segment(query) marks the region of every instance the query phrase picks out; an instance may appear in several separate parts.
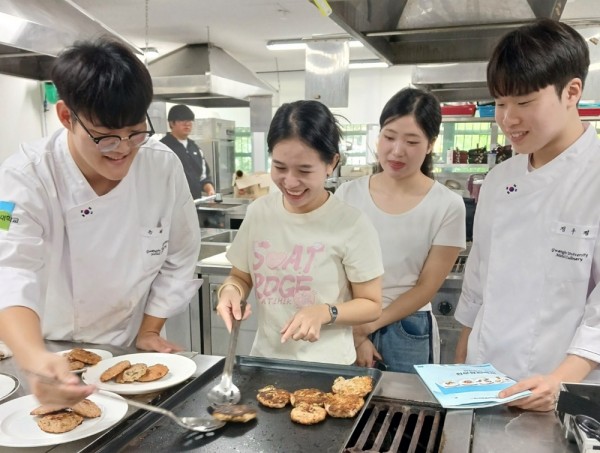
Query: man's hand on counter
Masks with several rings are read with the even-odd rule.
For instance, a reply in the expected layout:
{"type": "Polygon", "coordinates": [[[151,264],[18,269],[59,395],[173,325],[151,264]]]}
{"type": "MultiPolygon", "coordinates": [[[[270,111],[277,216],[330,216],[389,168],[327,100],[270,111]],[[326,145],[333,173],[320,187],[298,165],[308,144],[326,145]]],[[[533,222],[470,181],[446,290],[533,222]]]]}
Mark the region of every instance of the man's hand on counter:
{"type": "Polygon", "coordinates": [[[168,341],[160,336],[160,332],[165,324],[166,319],[144,314],[138,333],[136,340],[136,347],[141,350],[161,352],[162,353],[170,353],[182,351],[182,347],[174,343],[168,341]]]}
{"type": "Polygon", "coordinates": [[[596,362],[574,354],[568,354],[561,364],[551,373],[547,375],[540,375],[525,379],[499,393],[499,397],[505,397],[524,390],[531,390],[533,395],[513,402],[508,404],[527,410],[542,411],[549,411],[555,408],[560,390],[560,386],[561,382],[580,382],[586,378],[590,372],[598,366],[596,362]]]}
{"type": "Polygon", "coordinates": [[[550,411],[554,409],[556,405],[557,397],[559,393],[561,380],[552,375],[538,375],[520,381],[514,385],[506,389],[499,393],[499,397],[503,398],[527,390],[531,390],[532,395],[506,404],[506,405],[520,408],[525,410],[538,411],[550,411]]]}
{"type": "Polygon", "coordinates": [[[136,342],[136,347],[141,350],[150,351],[154,351],[164,353],[171,353],[183,351],[182,347],[163,338],[156,332],[146,331],[138,334],[136,342]]]}

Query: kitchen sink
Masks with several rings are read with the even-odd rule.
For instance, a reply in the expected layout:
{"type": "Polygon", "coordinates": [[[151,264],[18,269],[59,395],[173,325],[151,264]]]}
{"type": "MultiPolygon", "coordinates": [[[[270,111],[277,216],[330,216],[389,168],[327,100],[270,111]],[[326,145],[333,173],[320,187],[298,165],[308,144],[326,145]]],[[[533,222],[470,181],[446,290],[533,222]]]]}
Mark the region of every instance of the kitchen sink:
{"type": "Polygon", "coordinates": [[[218,243],[209,243],[201,242],[201,248],[198,260],[202,260],[206,258],[214,256],[221,253],[226,252],[228,244],[218,243]]]}
{"type": "Polygon", "coordinates": [[[208,202],[196,203],[196,208],[199,210],[209,210],[213,211],[216,210],[220,211],[234,208],[239,207],[243,203],[224,203],[208,202]]]}
{"type": "Polygon", "coordinates": [[[237,230],[229,230],[202,238],[202,243],[231,243],[237,234],[237,230]]]}

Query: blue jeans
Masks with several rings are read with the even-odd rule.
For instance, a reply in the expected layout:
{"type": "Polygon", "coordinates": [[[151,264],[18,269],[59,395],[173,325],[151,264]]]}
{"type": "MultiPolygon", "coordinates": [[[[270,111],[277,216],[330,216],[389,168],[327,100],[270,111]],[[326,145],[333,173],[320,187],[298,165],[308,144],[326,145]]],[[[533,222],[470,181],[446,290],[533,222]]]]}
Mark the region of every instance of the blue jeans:
{"type": "Polygon", "coordinates": [[[432,330],[431,311],[419,311],[401,320],[380,329],[372,334],[370,338],[375,347],[383,358],[383,362],[388,366],[388,371],[415,373],[414,364],[422,364],[433,363],[432,338],[432,330]]]}

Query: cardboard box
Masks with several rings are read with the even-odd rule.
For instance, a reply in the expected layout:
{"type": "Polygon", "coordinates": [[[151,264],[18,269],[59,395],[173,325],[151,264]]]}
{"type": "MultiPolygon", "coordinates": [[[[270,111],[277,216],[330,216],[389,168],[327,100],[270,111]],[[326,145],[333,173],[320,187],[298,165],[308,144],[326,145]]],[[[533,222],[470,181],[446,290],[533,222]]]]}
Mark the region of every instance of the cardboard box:
{"type": "Polygon", "coordinates": [[[269,173],[259,173],[243,174],[241,177],[234,174],[233,189],[234,187],[234,197],[237,198],[255,199],[261,196],[268,194],[270,188],[273,183],[269,173]]]}

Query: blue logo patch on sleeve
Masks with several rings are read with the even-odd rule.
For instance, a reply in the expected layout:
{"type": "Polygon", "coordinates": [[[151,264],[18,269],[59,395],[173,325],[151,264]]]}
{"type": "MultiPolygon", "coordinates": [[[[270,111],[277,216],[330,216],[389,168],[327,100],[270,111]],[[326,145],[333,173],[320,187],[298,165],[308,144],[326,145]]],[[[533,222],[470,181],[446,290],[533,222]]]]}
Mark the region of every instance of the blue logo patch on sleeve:
{"type": "Polygon", "coordinates": [[[0,201],[0,230],[8,231],[12,220],[12,214],[15,206],[15,202],[0,201]]]}

